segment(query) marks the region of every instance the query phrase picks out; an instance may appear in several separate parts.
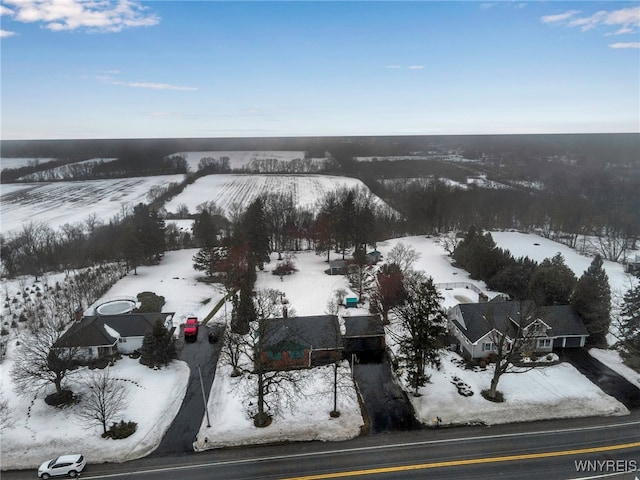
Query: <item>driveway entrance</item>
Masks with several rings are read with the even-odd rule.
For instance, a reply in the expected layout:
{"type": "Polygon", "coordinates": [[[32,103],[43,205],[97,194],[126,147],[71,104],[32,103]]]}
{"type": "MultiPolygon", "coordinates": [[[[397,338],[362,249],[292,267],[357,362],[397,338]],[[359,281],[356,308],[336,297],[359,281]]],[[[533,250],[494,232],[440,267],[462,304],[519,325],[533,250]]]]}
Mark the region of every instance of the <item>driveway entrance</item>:
{"type": "Polygon", "coordinates": [[[640,389],[632,384],[605,365],[590,355],[586,349],[582,348],[564,349],[560,354],[561,360],[571,363],[578,371],[584,375],[606,393],[615,398],[622,403],[629,409],[636,409],[640,407],[640,389]]]}
{"type": "Polygon", "coordinates": [[[208,398],[215,374],[216,367],[223,341],[223,329],[214,330],[219,327],[212,327],[200,326],[198,333],[197,340],[193,342],[184,342],[181,335],[182,349],[180,355],[180,360],[186,361],[190,368],[189,382],[183,403],[178,413],[163,438],[159,446],[151,455],[163,455],[171,453],[180,453],[193,452],[193,443],[200,428],[204,413],[204,405],[198,370],[198,365],[201,369],[205,393],[208,398]],[[218,334],[219,340],[215,343],[209,343],[208,335],[211,331],[218,334]]]}
{"type": "Polygon", "coordinates": [[[354,377],[362,397],[370,423],[370,433],[378,433],[394,431],[404,431],[422,428],[421,424],[415,419],[413,409],[401,388],[393,380],[390,362],[386,354],[385,354],[381,363],[360,363],[354,365],[354,377]]]}

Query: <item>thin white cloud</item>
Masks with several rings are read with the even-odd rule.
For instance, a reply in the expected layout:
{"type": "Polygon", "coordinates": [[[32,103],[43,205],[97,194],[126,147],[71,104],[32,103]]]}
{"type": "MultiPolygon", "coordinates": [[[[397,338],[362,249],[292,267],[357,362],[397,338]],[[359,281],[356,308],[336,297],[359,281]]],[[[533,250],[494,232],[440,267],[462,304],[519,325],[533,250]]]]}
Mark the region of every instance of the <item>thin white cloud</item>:
{"type": "MultiPolygon", "coordinates": [[[[589,16],[575,17],[579,12],[572,10],[562,14],[545,16],[541,18],[543,23],[559,23],[565,27],[574,28],[579,28],[584,32],[592,30],[596,28],[605,29],[613,27],[616,29],[603,34],[607,37],[617,35],[636,34],[640,26],[640,6],[637,6],[610,11],[601,10],[596,12],[589,16]]],[[[619,42],[610,44],[609,48],[618,49],[635,49],[640,48],[640,42],[619,42]]]]}
{"type": "Polygon", "coordinates": [[[157,90],[167,90],[190,91],[194,91],[199,89],[196,87],[182,86],[178,86],[170,84],[163,83],[141,82],[127,82],[118,81],[112,83],[116,85],[121,85],[136,88],[143,88],[157,90]]]}
{"type": "Polygon", "coordinates": [[[548,15],[542,17],[541,20],[544,23],[555,23],[562,22],[581,12],[574,10],[570,10],[560,14],[548,15]]]}
{"type": "Polygon", "coordinates": [[[489,9],[496,5],[496,3],[494,2],[486,2],[480,4],[480,8],[485,10],[488,9],[489,9]]]}
{"type": "Polygon", "coordinates": [[[632,25],[637,27],[640,26],[640,6],[617,10],[612,12],[608,14],[604,23],[608,25],[632,25]]]}
{"type": "Polygon", "coordinates": [[[422,65],[412,65],[406,68],[413,70],[418,70],[426,68],[422,65]]]}
{"type": "Polygon", "coordinates": [[[575,18],[579,11],[571,10],[561,14],[543,16],[541,19],[543,23],[561,23],[568,27],[578,27],[583,31],[587,31],[600,26],[609,26],[618,28],[615,32],[610,32],[607,34],[621,34],[634,33],[640,25],[640,6],[610,11],[601,10],[589,16],[575,18]]]}
{"type": "Polygon", "coordinates": [[[611,44],[609,46],[610,48],[619,49],[630,49],[628,48],[636,49],[640,49],[640,42],[621,42],[617,43],[611,44]]]}
{"type": "Polygon", "coordinates": [[[604,11],[600,11],[589,17],[580,18],[570,21],[567,25],[570,27],[580,27],[582,31],[586,31],[591,29],[602,23],[605,19],[608,13],[604,11]]]}
{"type": "Polygon", "coordinates": [[[606,36],[619,35],[627,34],[630,33],[634,33],[634,29],[630,27],[626,26],[623,27],[618,30],[619,31],[607,33],[606,36]]]}
{"type": "Polygon", "coordinates": [[[528,5],[526,4],[528,3],[522,2],[517,4],[516,3],[515,8],[520,9],[524,8],[528,5]]]}
{"type": "Polygon", "coordinates": [[[10,37],[16,35],[16,32],[3,30],[0,29],[0,38],[5,38],[10,37]]]}
{"type": "Polygon", "coordinates": [[[12,10],[3,5],[0,5],[0,16],[4,16],[5,15],[10,16],[14,15],[15,12],[12,10]]]}
{"type": "Polygon", "coordinates": [[[118,32],[126,28],[157,25],[160,20],[159,16],[149,12],[148,8],[135,1],[129,0],[4,0],[4,3],[13,8],[13,16],[14,20],[25,23],[43,23],[46,28],[53,31],[64,31],[80,29],[101,32],[118,32]]]}
{"type": "Polygon", "coordinates": [[[384,68],[391,69],[398,69],[403,68],[399,65],[388,65],[384,68]]]}

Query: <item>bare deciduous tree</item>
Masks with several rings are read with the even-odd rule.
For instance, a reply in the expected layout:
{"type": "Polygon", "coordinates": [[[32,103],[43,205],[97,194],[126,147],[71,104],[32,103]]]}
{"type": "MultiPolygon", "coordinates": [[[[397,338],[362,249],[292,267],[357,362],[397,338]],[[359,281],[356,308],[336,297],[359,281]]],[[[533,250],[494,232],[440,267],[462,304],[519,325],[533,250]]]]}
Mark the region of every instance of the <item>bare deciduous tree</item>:
{"type": "Polygon", "coordinates": [[[107,425],[113,421],[128,405],[127,391],[125,385],[111,375],[109,369],[107,368],[86,378],[82,383],[87,388],[87,392],[83,396],[77,414],[89,423],[102,426],[104,435],[107,433],[107,425]]]}
{"type": "Polygon", "coordinates": [[[11,427],[15,423],[15,419],[12,414],[13,410],[10,408],[7,400],[4,396],[3,392],[0,391],[0,433],[4,430],[11,427]]]}
{"type": "Polygon", "coordinates": [[[524,355],[535,350],[535,342],[540,334],[535,317],[537,309],[534,302],[517,301],[512,303],[517,307],[515,312],[507,317],[504,321],[500,321],[494,311],[490,308],[484,316],[492,328],[489,338],[493,348],[492,355],[494,362],[494,369],[489,389],[482,393],[489,399],[495,401],[499,398],[498,385],[503,374],[510,373],[524,373],[535,367],[519,367],[514,364],[524,355]]]}
{"type": "Polygon", "coordinates": [[[411,247],[400,242],[389,251],[387,255],[387,263],[394,263],[398,265],[402,273],[406,276],[408,272],[411,272],[416,262],[420,257],[420,253],[411,247]]]}
{"type": "Polygon", "coordinates": [[[73,373],[77,366],[80,351],[79,347],[70,346],[60,347],[56,346],[64,331],[63,323],[55,319],[41,318],[29,323],[21,336],[20,346],[10,373],[17,392],[21,394],[36,393],[53,384],[59,397],[63,397],[64,380],[73,373]]]}

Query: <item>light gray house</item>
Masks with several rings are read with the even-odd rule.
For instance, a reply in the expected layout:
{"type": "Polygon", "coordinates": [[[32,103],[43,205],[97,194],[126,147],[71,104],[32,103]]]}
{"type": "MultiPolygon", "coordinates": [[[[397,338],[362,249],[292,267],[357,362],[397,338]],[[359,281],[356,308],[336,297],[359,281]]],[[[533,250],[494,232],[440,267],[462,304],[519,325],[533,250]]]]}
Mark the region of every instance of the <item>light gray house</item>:
{"type": "Polygon", "coordinates": [[[161,320],[167,329],[171,330],[174,312],[167,313],[138,313],[115,315],[86,316],[71,326],[61,337],[56,344],[57,347],[80,347],[80,356],[87,360],[90,360],[119,353],[129,354],[141,348],[143,339],[146,332],[151,329],[157,320],[161,320]]]}
{"type": "Polygon", "coordinates": [[[525,339],[523,349],[531,353],[541,353],[550,352],[556,348],[584,347],[588,334],[581,319],[570,305],[537,307],[533,301],[513,301],[495,300],[487,303],[459,304],[448,311],[448,330],[456,338],[458,350],[467,358],[476,359],[488,357],[498,350],[497,340],[506,335],[505,349],[509,350],[517,338],[525,339]]]}

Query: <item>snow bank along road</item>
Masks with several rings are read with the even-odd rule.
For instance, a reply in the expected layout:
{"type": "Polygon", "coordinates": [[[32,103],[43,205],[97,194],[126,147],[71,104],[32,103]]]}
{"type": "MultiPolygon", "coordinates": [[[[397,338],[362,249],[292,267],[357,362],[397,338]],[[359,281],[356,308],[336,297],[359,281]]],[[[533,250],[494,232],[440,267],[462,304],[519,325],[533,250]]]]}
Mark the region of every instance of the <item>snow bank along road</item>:
{"type": "MultiPolygon", "coordinates": [[[[373,478],[377,479],[412,478],[446,479],[455,478],[512,478],[537,480],[543,476],[546,480],[596,478],[595,474],[609,474],[636,468],[640,459],[640,412],[635,411],[623,421],[618,418],[591,418],[504,425],[489,427],[468,427],[452,429],[432,429],[361,437],[344,444],[312,442],[237,449],[209,451],[197,455],[139,459],[125,464],[89,465],[83,474],[85,480],[104,478],[133,478],[167,480],[187,477],[195,480],[215,478],[238,479],[280,478],[306,480],[332,478],[373,478]],[[612,460],[616,463],[595,462],[594,460],[612,460]],[[598,471],[585,471],[594,466],[598,471]]],[[[3,472],[3,479],[33,478],[33,471],[3,472]]],[[[634,478],[632,473],[614,478],[634,478]]]]}

